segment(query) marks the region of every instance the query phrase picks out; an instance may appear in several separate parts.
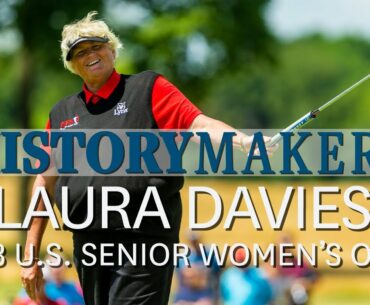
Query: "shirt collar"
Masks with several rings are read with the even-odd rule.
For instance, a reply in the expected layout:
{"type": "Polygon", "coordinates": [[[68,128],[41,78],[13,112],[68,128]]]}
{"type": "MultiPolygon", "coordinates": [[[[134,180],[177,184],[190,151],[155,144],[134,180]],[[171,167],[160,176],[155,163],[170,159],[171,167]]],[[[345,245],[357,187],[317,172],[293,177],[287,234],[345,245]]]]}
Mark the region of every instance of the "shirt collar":
{"type": "Polygon", "coordinates": [[[87,104],[90,102],[93,96],[97,96],[104,99],[108,99],[109,97],[113,92],[116,88],[120,81],[120,74],[117,73],[115,69],[114,69],[111,75],[104,85],[95,93],[91,92],[87,87],[85,83],[83,85],[83,90],[85,95],[86,103],[87,104]]]}

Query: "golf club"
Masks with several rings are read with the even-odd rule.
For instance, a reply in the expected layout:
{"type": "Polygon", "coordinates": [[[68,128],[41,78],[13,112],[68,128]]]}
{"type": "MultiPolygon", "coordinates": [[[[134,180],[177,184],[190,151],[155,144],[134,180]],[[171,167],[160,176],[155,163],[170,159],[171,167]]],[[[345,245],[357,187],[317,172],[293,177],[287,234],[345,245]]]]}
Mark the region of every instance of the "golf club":
{"type": "MultiPolygon", "coordinates": [[[[327,108],[331,105],[350,92],[369,78],[370,78],[370,74],[369,74],[363,78],[345,90],[340,93],[330,100],[317,109],[309,112],[303,116],[283,130],[280,132],[292,132],[302,127],[317,117],[320,112],[327,108]]],[[[278,133],[272,137],[270,141],[270,142],[267,143],[268,148],[269,147],[274,145],[280,141],[282,137],[280,133],[278,133]]]]}

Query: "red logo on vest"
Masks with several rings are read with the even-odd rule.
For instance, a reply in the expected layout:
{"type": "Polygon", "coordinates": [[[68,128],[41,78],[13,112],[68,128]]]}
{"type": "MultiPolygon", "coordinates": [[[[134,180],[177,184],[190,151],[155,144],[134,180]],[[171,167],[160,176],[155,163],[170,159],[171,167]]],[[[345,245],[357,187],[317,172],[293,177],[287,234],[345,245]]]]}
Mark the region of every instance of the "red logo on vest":
{"type": "Polygon", "coordinates": [[[69,128],[73,126],[75,126],[79,124],[79,119],[80,119],[78,115],[76,115],[71,119],[69,119],[61,122],[60,125],[60,129],[64,129],[69,128]]]}

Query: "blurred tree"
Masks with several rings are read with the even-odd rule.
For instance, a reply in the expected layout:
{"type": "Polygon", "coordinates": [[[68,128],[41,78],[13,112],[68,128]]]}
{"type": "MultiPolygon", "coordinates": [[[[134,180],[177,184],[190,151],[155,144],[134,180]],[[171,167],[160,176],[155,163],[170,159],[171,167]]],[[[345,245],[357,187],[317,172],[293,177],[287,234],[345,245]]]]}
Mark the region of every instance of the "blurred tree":
{"type": "MultiPolygon", "coordinates": [[[[7,26],[14,26],[19,34],[21,42],[19,50],[19,77],[14,86],[16,95],[12,105],[12,110],[15,114],[11,125],[6,127],[15,127],[27,129],[31,127],[30,120],[32,113],[38,111],[38,106],[32,98],[33,94],[40,85],[40,82],[48,83],[51,81],[42,76],[56,67],[59,62],[58,57],[59,52],[56,50],[57,42],[60,38],[60,34],[63,24],[70,20],[80,18],[82,11],[85,15],[89,10],[99,9],[102,5],[102,0],[76,1],[69,0],[65,1],[51,0],[45,1],[27,0],[9,1],[3,3],[7,4],[8,14],[12,13],[17,17],[13,19],[14,25],[10,22],[7,26]],[[50,45],[51,49],[55,51],[50,51],[50,45]]],[[[28,176],[21,179],[20,192],[21,210],[19,212],[23,214],[27,207],[29,178],[28,176]]]]}
{"type": "Polygon", "coordinates": [[[14,121],[13,120],[12,114],[16,113],[13,101],[13,98],[16,93],[16,89],[13,85],[18,79],[18,73],[16,68],[17,66],[17,61],[15,56],[10,54],[7,54],[0,56],[0,64],[2,75],[0,81],[0,101],[1,105],[0,118],[0,128],[7,128],[11,127],[14,121]]]}
{"type": "Polygon", "coordinates": [[[263,17],[263,10],[269,0],[254,1],[250,0],[181,0],[177,1],[163,0],[141,0],[137,1],[127,0],[107,0],[107,15],[111,24],[117,29],[126,47],[125,54],[125,60],[129,60],[132,72],[148,69],[153,69],[164,74],[179,86],[192,100],[199,101],[205,96],[210,83],[225,73],[238,71],[241,64],[253,62],[260,58],[273,58],[272,46],[273,38],[263,17]]]}
{"type": "Polygon", "coordinates": [[[61,29],[66,22],[79,18],[91,10],[101,9],[102,4],[102,0],[76,1],[69,0],[63,1],[54,0],[42,1],[30,0],[32,1],[21,0],[15,1],[14,8],[16,14],[15,25],[21,36],[22,42],[20,50],[21,58],[21,76],[18,87],[18,91],[19,95],[17,99],[18,112],[20,116],[19,124],[24,128],[30,128],[30,119],[31,107],[30,99],[34,88],[39,85],[40,74],[56,67],[60,68],[59,52],[56,47],[60,38],[61,29]]]}
{"type": "Polygon", "coordinates": [[[53,0],[47,1],[3,0],[5,9],[0,11],[0,18],[8,28],[15,30],[16,38],[11,41],[18,41],[17,72],[19,76],[15,92],[12,96],[17,96],[16,101],[11,101],[12,109],[12,127],[42,127],[50,107],[66,93],[75,91],[79,80],[69,76],[69,72],[63,71],[59,55],[58,44],[62,27],[65,23],[83,17],[89,10],[97,10],[101,13],[99,17],[103,17],[122,38],[125,45],[125,55],[118,62],[119,70],[129,73],[152,69],[164,74],[175,83],[193,100],[198,104],[206,94],[210,84],[225,73],[238,71],[242,63],[252,63],[258,58],[272,58],[272,45],[273,39],[263,19],[263,10],[269,0],[255,1],[227,0],[181,0],[177,1],[161,0],[123,0],[61,1],[53,0]],[[2,18],[2,12],[6,12],[7,18],[2,18]]]}
{"type": "MultiPolygon", "coordinates": [[[[370,42],[355,38],[344,38],[336,40],[329,40],[319,36],[310,36],[281,46],[276,54],[278,64],[273,66],[259,62],[240,67],[239,72],[224,75],[215,81],[204,105],[210,115],[218,117],[240,128],[281,128],[285,127],[309,111],[315,109],[366,75],[370,64],[370,42]]],[[[321,113],[318,119],[307,125],[307,128],[369,128],[369,123],[367,110],[370,105],[369,95],[370,91],[370,83],[366,83],[346,96],[334,106],[321,113]]]]}

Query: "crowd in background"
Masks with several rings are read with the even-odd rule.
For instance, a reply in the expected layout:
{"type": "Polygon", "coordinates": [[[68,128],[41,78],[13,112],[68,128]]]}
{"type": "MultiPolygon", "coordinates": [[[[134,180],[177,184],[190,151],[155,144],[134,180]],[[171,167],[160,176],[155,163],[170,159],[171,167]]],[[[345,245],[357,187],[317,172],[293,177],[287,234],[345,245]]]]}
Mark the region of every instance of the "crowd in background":
{"type": "MultiPolygon", "coordinates": [[[[316,270],[305,265],[299,267],[292,254],[292,262],[291,267],[281,267],[277,266],[273,268],[268,265],[258,267],[258,268],[250,266],[244,267],[231,266],[227,268],[221,268],[214,263],[209,268],[204,265],[199,245],[201,240],[197,234],[189,234],[189,244],[191,251],[189,258],[190,267],[180,264],[177,270],[177,275],[178,285],[175,295],[173,305],[216,305],[220,304],[227,305],[307,305],[309,301],[309,297],[318,275],[316,270]]],[[[235,251],[234,258],[237,263],[245,262],[245,251],[242,247],[235,251]]],[[[287,242],[286,237],[280,242],[287,242]]]]}
{"type": "MultiPolygon", "coordinates": [[[[190,266],[185,265],[184,261],[180,260],[176,272],[176,287],[173,297],[172,305],[296,305],[308,305],[310,293],[317,279],[317,271],[305,265],[301,266],[294,265],[288,268],[277,267],[273,268],[267,265],[256,268],[251,266],[243,267],[231,266],[227,268],[222,268],[212,261],[210,266],[205,266],[199,245],[201,242],[199,234],[190,233],[188,237],[188,244],[191,251],[188,258],[190,266]]],[[[81,288],[78,283],[66,280],[66,267],[62,265],[57,268],[46,267],[43,269],[44,275],[44,283],[40,303],[30,300],[22,288],[11,304],[13,305],[84,305],[81,288]]],[[[239,248],[234,254],[235,262],[245,262],[245,254],[244,248],[239,248]]],[[[287,242],[286,237],[279,242],[287,242]]],[[[51,257],[47,258],[52,261],[51,257]]]]}

